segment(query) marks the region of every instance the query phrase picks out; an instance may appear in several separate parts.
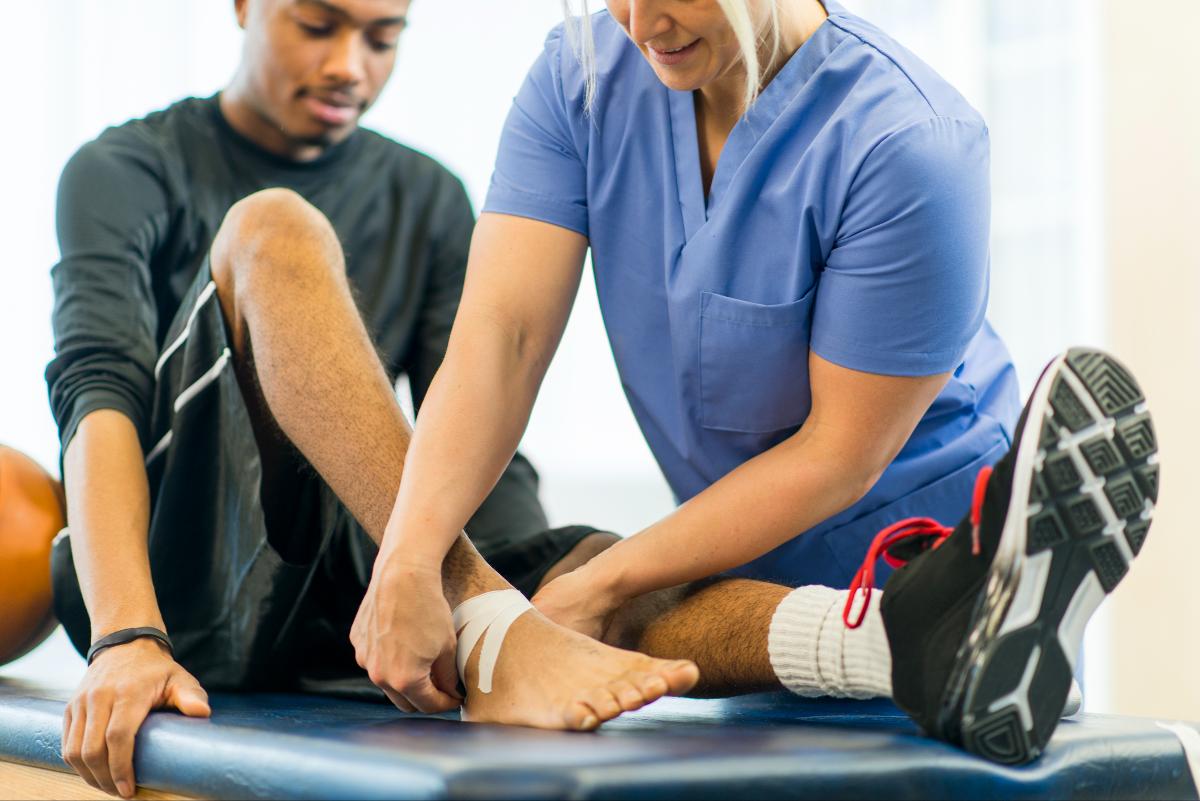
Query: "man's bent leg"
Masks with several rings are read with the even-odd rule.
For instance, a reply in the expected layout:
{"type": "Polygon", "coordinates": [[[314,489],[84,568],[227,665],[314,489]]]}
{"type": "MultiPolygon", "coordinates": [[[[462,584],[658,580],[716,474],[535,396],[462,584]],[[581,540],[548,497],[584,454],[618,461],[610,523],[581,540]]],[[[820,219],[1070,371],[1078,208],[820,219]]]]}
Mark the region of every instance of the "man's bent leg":
{"type": "MultiPolygon", "coordinates": [[[[247,370],[279,429],[316,469],[376,542],[381,541],[397,493],[410,431],[353,301],[337,236],[326,218],[298,195],[286,190],[266,190],[240,201],[230,211],[213,244],[210,265],[240,369],[247,370]]],[[[513,623],[498,661],[494,692],[474,693],[478,654],[468,660],[466,715],[474,719],[560,728],[588,728],[667,693],[684,693],[696,680],[694,665],[664,661],[610,647],[563,629],[532,610],[513,623]]],[[[486,591],[510,588],[462,535],[443,562],[443,584],[451,607],[486,591]]]]}
{"type": "Polygon", "coordinates": [[[268,189],[250,196],[233,205],[214,241],[210,261],[217,294],[231,334],[235,360],[249,406],[264,400],[270,420],[255,423],[262,428],[273,422],[313,466],[376,541],[380,541],[392,507],[411,430],[396,401],[393,386],[379,360],[351,294],[339,241],[328,219],[298,195],[285,189],[268,189]]]}

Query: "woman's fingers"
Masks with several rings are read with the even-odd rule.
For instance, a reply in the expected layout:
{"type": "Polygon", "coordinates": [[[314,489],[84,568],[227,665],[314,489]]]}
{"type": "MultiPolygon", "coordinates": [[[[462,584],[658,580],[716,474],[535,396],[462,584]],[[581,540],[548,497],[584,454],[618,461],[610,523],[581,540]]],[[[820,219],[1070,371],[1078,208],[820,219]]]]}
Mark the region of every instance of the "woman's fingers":
{"type": "Polygon", "coordinates": [[[461,704],[463,697],[459,690],[459,678],[456,661],[456,648],[450,647],[441,654],[431,667],[431,678],[435,688],[455,701],[456,706],[461,704]]]}
{"type": "Polygon", "coordinates": [[[414,713],[418,710],[401,695],[401,694],[385,686],[380,686],[385,694],[397,708],[406,713],[414,713]]]}
{"type": "Polygon", "coordinates": [[[458,708],[462,704],[459,700],[437,689],[427,673],[424,677],[406,687],[403,693],[406,698],[420,711],[427,714],[443,712],[458,708]]]}

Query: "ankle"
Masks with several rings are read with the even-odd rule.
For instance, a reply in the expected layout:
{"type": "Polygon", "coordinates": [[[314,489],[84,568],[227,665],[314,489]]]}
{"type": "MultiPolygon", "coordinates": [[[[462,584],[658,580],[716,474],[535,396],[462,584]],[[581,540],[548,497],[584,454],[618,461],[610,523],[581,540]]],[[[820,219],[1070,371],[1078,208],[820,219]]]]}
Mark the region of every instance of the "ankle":
{"type": "Polygon", "coordinates": [[[469,690],[476,688],[484,694],[491,693],[493,676],[506,635],[517,620],[532,609],[532,605],[516,590],[508,589],[477,595],[457,606],[453,611],[454,627],[459,636],[456,660],[459,675],[469,690]]]}
{"type": "Polygon", "coordinates": [[[447,554],[442,564],[441,575],[444,594],[452,610],[470,599],[487,592],[513,589],[511,585],[490,567],[463,533],[455,542],[447,554]]]}

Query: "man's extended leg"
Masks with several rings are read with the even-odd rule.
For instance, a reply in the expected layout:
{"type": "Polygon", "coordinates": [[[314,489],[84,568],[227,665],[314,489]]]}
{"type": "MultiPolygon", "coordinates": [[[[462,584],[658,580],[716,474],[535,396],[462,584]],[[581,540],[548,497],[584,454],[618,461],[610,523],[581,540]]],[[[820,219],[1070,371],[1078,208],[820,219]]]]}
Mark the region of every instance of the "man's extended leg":
{"type": "Polygon", "coordinates": [[[619,613],[606,640],[662,658],[688,658],[698,663],[702,679],[695,692],[703,696],[726,695],[786,688],[804,696],[864,698],[891,696],[891,658],[876,600],[860,629],[849,629],[842,622],[842,611],[848,592],[821,586],[794,588],[736,577],[694,584],[632,607],[619,613]]]}
{"type": "MultiPolygon", "coordinates": [[[[376,542],[381,541],[399,485],[410,431],[354,303],[338,239],[327,218],[292,191],[275,189],[262,191],[237,203],[229,212],[211,248],[211,269],[221,307],[230,330],[234,359],[261,446],[271,449],[274,424],[316,469],[376,542]]],[[[553,624],[534,611],[521,616],[511,628],[498,664],[493,693],[471,693],[478,654],[467,664],[467,713],[471,718],[552,727],[588,728],[669,692],[682,693],[696,681],[694,665],[668,662],[602,645],[553,624]]],[[[460,537],[444,563],[444,585],[451,607],[477,594],[510,586],[483,559],[465,537],[460,537]]]]}
{"type": "MultiPolygon", "coordinates": [[[[826,695],[859,698],[890,695],[890,656],[876,608],[862,629],[850,630],[843,626],[840,613],[847,593],[819,586],[796,589],[771,583],[739,578],[718,578],[653,593],[632,600],[620,608],[602,638],[608,643],[661,658],[694,660],[700,670],[700,680],[690,695],[702,697],[723,696],[787,688],[806,696],[826,695]]],[[[579,566],[619,540],[615,534],[597,533],[587,538],[547,574],[543,584],[579,566]]]]}

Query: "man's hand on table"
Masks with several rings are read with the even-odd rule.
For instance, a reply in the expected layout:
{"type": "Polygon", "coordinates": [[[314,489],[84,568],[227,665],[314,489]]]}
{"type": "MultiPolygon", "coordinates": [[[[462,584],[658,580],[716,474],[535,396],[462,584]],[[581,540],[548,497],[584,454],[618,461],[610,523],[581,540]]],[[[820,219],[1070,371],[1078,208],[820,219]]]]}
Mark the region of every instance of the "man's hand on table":
{"type": "Polygon", "coordinates": [[[171,708],[191,717],[209,717],[210,711],[206,693],[195,678],[174,660],[164,646],[155,640],[143,638],[104,650],[97,654],[65,712],[62,741],[63,758],[87,783],[111,794],[132,797],[137,788],[132,762],[136,734],[152,709],[171,708]]]}

